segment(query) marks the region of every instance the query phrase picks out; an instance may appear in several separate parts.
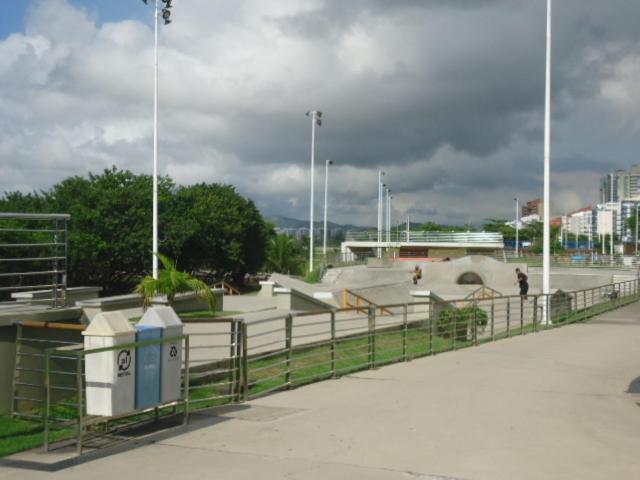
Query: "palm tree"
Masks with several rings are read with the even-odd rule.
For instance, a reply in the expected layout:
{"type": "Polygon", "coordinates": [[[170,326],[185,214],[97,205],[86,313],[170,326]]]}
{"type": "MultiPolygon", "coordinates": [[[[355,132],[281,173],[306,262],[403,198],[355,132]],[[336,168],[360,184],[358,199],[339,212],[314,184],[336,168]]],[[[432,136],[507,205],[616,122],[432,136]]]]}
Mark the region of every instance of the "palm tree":
{"type": "Polygon", "coordinates": [[[170,306],[178,293],[194,292],[199,297],[207,300],[211,310],[215,310],[216,302],[215,296],[207,284],[200,280],[194,278],[186,272],[178,271],[175,263],[165,256],[158,253],[157,255],[161,262],[164,268],[160,271],[157,280],[150,276],[146,276],[135,289],[134,292],[140,294],[143,298],[143,306],[145,309],[150,306],[154,297],[160,295],[165,295],[170,306]]]}
{"type": "Polygon", "coordinates": [[[295,243],[292,238],[286,235],[280,234],[271,239],[268,251],[266,265],[269,270],[281,273],[296,273],[300,264],[299,252],[295,243]]]}

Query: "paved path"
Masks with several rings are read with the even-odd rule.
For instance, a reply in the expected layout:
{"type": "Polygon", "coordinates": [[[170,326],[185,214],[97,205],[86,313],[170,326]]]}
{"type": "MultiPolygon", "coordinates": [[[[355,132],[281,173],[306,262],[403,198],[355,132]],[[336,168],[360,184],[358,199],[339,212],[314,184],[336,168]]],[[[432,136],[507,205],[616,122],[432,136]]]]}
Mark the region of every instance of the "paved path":
{"type": "Polygon", "coordinates": [[[640,408],[626,389],[640,374],[640,303],[602,316],[589,323],[512,339],[365,372],[337,380],[320,383],[271,396],[223,412],[218,418],[200,415],[188,432],[162,439],[156,443],[52,473],[0,468],[0,479],[111,479],[115,478],[192,479],[214,478],[245,479],[371,479],[375,480],[451,478],[472,480],[521,479],[640,479],[640,408]]]}

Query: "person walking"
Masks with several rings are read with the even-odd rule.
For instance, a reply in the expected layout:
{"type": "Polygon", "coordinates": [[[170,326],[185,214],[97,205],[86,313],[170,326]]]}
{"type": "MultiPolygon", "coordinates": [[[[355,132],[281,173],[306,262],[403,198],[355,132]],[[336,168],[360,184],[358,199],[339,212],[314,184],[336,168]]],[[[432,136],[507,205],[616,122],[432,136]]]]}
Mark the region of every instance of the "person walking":
{"type": "Polygon", "coordinates": [[[521,272],[519,268],[516,268],[515,270],[517,277],[517,282],[519,286],[520,290],[520,294],[524,300],[527,300],[527,295],[529,287],[528,282],[528,277],[525,273],[521,272]]]}

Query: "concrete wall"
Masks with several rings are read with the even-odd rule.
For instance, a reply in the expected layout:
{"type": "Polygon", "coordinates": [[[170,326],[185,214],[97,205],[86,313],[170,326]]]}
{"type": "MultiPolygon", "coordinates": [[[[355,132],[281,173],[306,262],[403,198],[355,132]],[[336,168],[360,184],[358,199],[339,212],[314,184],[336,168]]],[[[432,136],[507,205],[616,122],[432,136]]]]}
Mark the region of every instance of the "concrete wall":
{"type": "Polygon", "coordinates": [[[294,289],[279,287],[281,288],[275,288],[274,291],[277,301],[277,308],[283,310],[293,310],[302,311],[323,310],[332,308],[332,306],[322,301],[307,295],[294,289]]]}

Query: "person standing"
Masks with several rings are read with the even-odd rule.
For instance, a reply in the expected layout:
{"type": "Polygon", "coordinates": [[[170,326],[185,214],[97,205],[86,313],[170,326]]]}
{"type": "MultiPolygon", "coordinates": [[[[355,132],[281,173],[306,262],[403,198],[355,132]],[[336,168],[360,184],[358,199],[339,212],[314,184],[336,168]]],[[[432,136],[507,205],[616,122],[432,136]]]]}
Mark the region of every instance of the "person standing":
{"type": "Polygon", "coordinates": [[[519,268],[516,268],[515,270],[517,277],[517,282],[520,288],[520,295],[524,298],[522,299],[527,300],[527,295],[529,287],[528,282],[528,278],[526,274],[522,272],[521,272],[519,268]]]}

